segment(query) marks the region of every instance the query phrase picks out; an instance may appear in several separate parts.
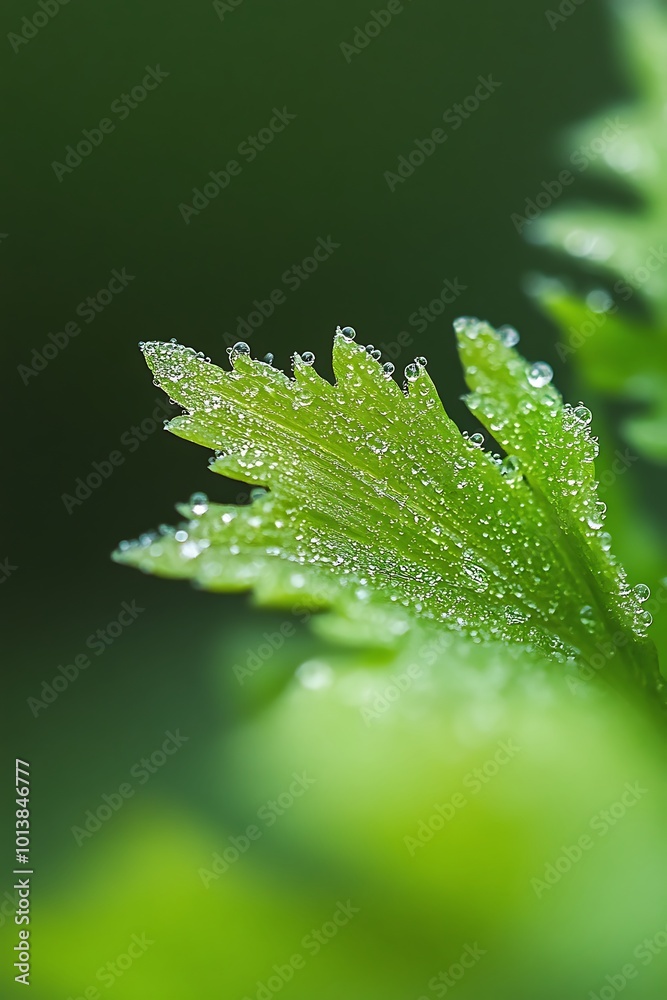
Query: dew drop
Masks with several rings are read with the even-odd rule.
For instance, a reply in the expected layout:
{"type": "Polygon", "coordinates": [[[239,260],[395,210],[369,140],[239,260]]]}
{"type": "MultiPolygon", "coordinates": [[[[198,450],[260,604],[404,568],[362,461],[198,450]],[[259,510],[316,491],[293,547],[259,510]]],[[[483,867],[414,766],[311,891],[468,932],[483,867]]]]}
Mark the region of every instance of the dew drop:
{"type": "Polygon", "coordinates": [[[415,358],[415,363],[421,367],[423,368],[427,367],[428,361],[427,363],[427,359],[423,356],[418,356],[420,357],[415,358]]]}
{"type": "Polygon", "coordinates": [[[498,328],[497,332],[502,344],[506,347],[510,348],[519,343],[520,337],[518,331],[510,325],[504,325],[498,328]]]}
{"type": "Polygon", "coordinates": [[[417,364],[412,363],[405,366],[404,373],[405,377],[409,382],[413,382],[417,380],[419,376],[419,368],[417,364]]]}
{"type": "Polygon", "coordinates": [[[208,509],[208,496],[202,492],[196,492],[191,495],[189,502],[195,515],[203,515],[208,509]]]}
{"type": "Polygon", "coordinates": [[[462,316],[455,319],[453,323],[453,327],[456,333],[464,334],[470,339],[476,339],[478,335],[480,322],[477,317],[462,316]]]}
{"type": "Polygon", "coordinates": [[[592,421],[592,414],[590,410],[583,405],[579,405],[574,409],[573,414],[576,419],[582,424],[587,425],[592,421]]]}
{"type": "Polygon", "coordinates": [[[633,588],[633,592],[638,601],[642,603],[646,601],[650,596],[650,588],[646,584],[640,583],[633,588]]]}
{"type": "Polygon", "coordinates": [[[300,665],[296,671],[296,675],[301,685],[305,688],[311,690],[319,690],[330,686],[333,680],[333,670],[329,665],[320,660],[309,660],[300,665]]]}
{"type": "Polygon", "coordinates": [[[341,334],[349,340],[354,340],[356,337],[356,331],[353,327],[347,326],[341,329],[339,326],[338,330],[341,334]]]}
{"type": "Polygon", "coordinates": [[[637,620],[642,626],[648,627],[652,624],[653,620],[651,613],[645,610],[641,610],[637,615],[637,620]]]}
{"type": "Polygon", "coordinates": [[[607,508],[605,503],[602,501],[595,501],[593,512],[587,517],[587,523],[590,528],[594,530],[597,530],[602,527],[607,508]]]}
{"type": "Polygon", "coordinates": [[[537,362],[530,367],[527,375],[528,381],[530,385],[536,388],[541,388],[549,384],[553,377],[553,371],[550,365],[545,362],[537,362]]]}
{"type": "Polygon", "coordinates": [[[613,306],[613,300],[607,291],[600,289],[594,289],[586,296],[586,304],[591,311],[598,314],[607,313],[613,306]]]}
{"type": "Polygon", "coordinates": [[[304,351],[301,356],[303,363],[309,366],[314,364],[315,360],[315,354],[310,351],[304,351]]]}
{"type": "Polygon", "coordinates": [[[395,365],[391,362],[386,362],[382,367],[383,372],[388,378],[392,376],[395,370],[395,365]]]}
{"type": "Polygon", "coordinates": [[[235,343],[230,352],[230,357],[233,359],[241,355],[247,356],[250,355],[250,349],[249,345],[245,342],[240,341],[240,342],[235,343]]]}
{"type": "Polygon", "coordinates": [[[602,532],[599,536],[600,545],[603,551],[607,552],[611,549],[612,540],[611,535],[607,532],[602,532]]]}
{"type": "Polygon", "coordinates": [[[521,475],[521,464],[519,459],[515,456],[510,455],[503,460],[500,467],[507,480],[511,482],[517,480],[521,475]]]}
{"type": "Polygon", "coordinates": [[[382,351],[378,349],[373,349],[373,350],[369,352],[371,357],[376,361],[380,360],[382,351]]]}
{"type": "Polygon", "coordinates": [[[594,614],[593,609],[590,605],[584,605],[580,610],[580,619],[582,623],[587,626],[595,625],[595,618],[594,614]]]}
{"type": "Polygon", "coordinates": [[[471,434],[469,438],[469,442],[476,447],[482,447],[484,443],[484,435],[480,432],[476,432],[471,434]]]}

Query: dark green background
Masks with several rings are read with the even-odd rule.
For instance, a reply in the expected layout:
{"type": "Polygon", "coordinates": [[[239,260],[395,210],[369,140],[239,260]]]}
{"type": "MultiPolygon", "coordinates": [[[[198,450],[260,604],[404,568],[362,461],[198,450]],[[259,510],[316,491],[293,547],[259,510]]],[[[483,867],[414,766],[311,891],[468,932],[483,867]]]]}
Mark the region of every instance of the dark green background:
{"type": "MultiPolygon", "coordinates": [[[[457,400],[463,389],[450,326],[456,314],[471,313],[519,327],[526,356],[552,361],[561,385],[567,377],[557,363],[554,332],[523,296],[519,283],[526,270],[555,265],[519,238],[509,218],[565,165],[555,142],[562,128],[623,95],[623,84],[614,71],[606,11],[590,0],[552,32],[541,4],[415,0],[348,65],[340,48],[369,17],[370,3],[245,0],[221,22],[211,4],[72,0],[16,54],[3,36],[3,210],[1,219],[4,310],[5,458],[6,507],[2,556],[18,568],[2,586],[6,688],[11,711],[5,730],[9,754],[31,759],[35,771],[37,848],[44,860],[76,853],[68,827],[142,754],[155,748],[169,726],[197,734],[189,753],[154,780],[207,809],[204,783],[197,770],[221,724],[212,663],[222,648],[229,663],[251,638],[239,637],[246,600],[195,593],[186,586],[145,578],[110,563],[109,554],[118,541],[173,518],[172,503],[202,488],[217,499],[234,498],[238,488],[207,473],[205,452],[158,431],[85,502],[68,515],[61,498],[118,446],[122,434],[149,415],[158,396],[136,346],[139,340],[177,338],[225,363],[225,334],[280,282],[280,274],[310,253],[318,236],[330,236],[342,246],[253,336],[253,352],[273,351],[282,367],[293,350],[313,349],[325,371],[335,324],[354,324],[361,342],[394,341],[412,313],[437,295],[445,278],[459,279],[468,289],[397,362],[401,366],[424,353],[452,412],[470,426],[457,400]],[[116,617],[121,601],[134,599],[146,609],[137,622],[54,704],[34,719],[25,701],[85,646],[87,636],[116,617]],[[177,207],[235,154],[239,142],[268,123],[275,105],[298,117],[201,215],[185,226],[177,207]],[[502,87],[404,184],[391,194],[382,174],[441,122],[442,112],[474,91],[478,76],[492,74],[502,87]],[[72,318],[79,302],[105,285],[114,267],[137,276],[130,286],[27,386],[16,369],[72,318]],[[170,77],[60,184],[50,165],[109,113],[110,102],[140,82],[146,67],[157,63],[170,77]]],[[[13,0],[2,7],[2,35],[16,30],[38,4],[13,0]]],[[[267,617],[251,619],[248,628],[266,628],[267,617]]]]}

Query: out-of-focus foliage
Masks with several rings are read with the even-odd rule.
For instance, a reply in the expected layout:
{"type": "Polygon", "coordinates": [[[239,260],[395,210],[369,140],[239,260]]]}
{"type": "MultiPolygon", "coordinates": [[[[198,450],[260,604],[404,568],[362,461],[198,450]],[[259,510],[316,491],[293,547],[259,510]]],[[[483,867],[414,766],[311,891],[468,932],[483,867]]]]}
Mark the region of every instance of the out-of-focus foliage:
{"type": "Polygon", "coordinates": [[[100,833],[86,845],[87,861],[43,906],[40,973],[52,982],[55,996],[81,996],[107,964],[126,951],[134,933],[153,942],[112,985],[118,1000],[219,996],[267,1000],[267,989],[300,1000],[432,998],[467,947],[478,956],[455,988],[467,1000],[497,1000],[499,994],[521,1000],[561,1000],[599,989],[624,964],[633,960],[642,970],[632,995],[655,1000],[665,976],[658,957],[644,968],[633,954],[643,940],[664,930],[666,785],[659,744],[651,728],[613,695],[581,682],[574,694],[554,663],[491,644],[476,646],[426,625],[383,643],[327,649],[300,665],[282,697],[231,734],[224,748],[236,775],[235,787],[212,786],[212,799],[225,807],[226,822],[144,804],[118,818],[113,838],[100,833]],[[267,985],[298,953],[304,962],[280,989],[267,985]]]}
{"type": "Polygon", "coordinates": [[[578,365],[588,385],[612,398],[621,398],[637,405],[637,411],[624,423],[627,440],[643,455],[657,462],[667,462],[667,184],[667,129],[664,122],[667,103],[667,9],[658,0],[628,0],[615,4],[619,45],[637,95],[631,104],[610,108],[570,134],[575,143],[595,137],[604,149],[589,166],[603,180],[617,184],[638,201],[633,208],[618,209],[591,203],[559,205],[531,223],[526,234],[586,263],[610,283],[610,297],[595,289],[585,300],[551,283],[538,286],[537,294],[544,308],[556,319],[564,334],[561,355],[578,365]],[[618,135],[605,145],[603,138],[611,120],[618,135]]]}

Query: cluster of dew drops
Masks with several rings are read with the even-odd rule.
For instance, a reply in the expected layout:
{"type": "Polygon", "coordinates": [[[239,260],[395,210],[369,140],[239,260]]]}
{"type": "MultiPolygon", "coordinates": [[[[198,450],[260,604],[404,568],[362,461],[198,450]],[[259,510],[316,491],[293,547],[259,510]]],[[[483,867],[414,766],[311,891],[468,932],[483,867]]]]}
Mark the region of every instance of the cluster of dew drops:
{"type": "MultiPolygon", "coordinates": [[[[417,381],[421,370],[427,367],[427,358],[420,356],[406,366],[404,372],[406,383],[417,381]]],[[[226,350],[231,361],[240,356],[249,356],[251,352],[250,346],[246,342],[240,341],[226,350]]],[[[341,327],[337,326],[335,333],[343,336],[350,342],[356,339],[356,330],[350,326],[341,327]]],[[[312,351],[306,350],[299,355],[302,363],[308,366],[314,365],[316,357],[312,351]]],[[[372,344],[368,344],[365,348],[368,355],[375,361],[381,362],[381,351],[372,344]]],[[[381,364],[381,369],[386,378],[391,378],[395,372],[395,365],[391,361],[381,364]]],[[[274,354],[268,354],[262,359],[265,363],[272,364],[274,359],[274,354]]]]}
{"type": "MultiPolygon", "coordinates": [[[[405,379],[404,388],[407,388],[408,383],[417,381],[422,370],[426,368],[427,364],[427,359],[422,356],[414,358],[414,361],[406,365],[404,369],[404,375],[405,379]]],[[[336,332],[344,337],[349,341],[355,340],[356,336],[356,330],[352,327],[347,326],[342,328],[338,325],[336,332]]],[[[380,364],[381,360],[382,352],[372,344],[368,344],[365,348],[368,355],[380,364]]],[[[390,361],[381,364],[381,370],[387,379],[391,378],[395,372],[395,365],[390,361]]]]}
{"type": "MultiPolygon", "coordinates": [[[[634,621],[637,634],[644,635],[652,622],[652,615],[641,606],[650,598],[650,588],[641,582],[630,591],[637,604],[634,621]]],[[[611,537],[607,531],[601,531],[607,506],[598,500],[594,510],[587,519],[588,528],[599,533],[598,537],[602,551],[607,552],[611,549],[611,537]]],[[[547,362],[537,361],[528,368],[526,375],[528,383],[534,388],[544,388],[552,382],[553,370],[547,362]]],[[[456,319],[453,324],[455,331],[473,339],[477,337],[481,328],[487,326],[474,317],[463,316],[456,319]]],[[[408,389],[409,383],[416,382],[427,365],[427,358],[420,356],[404,367],[404,391],[408,389]]],[[[521,340],[518,332],[512,325],[501,325],[494,333],[506,348],[514,348],[521,340]]],[[[582,404],[568,408],[568,412],[575,424],[585,431],[592,420],[591,411],[582,404]]],[[[365,349],[368,355],[380,364],[382,372],[388,380],[395,374],[395,365],[390,361],[381,364],[381,351],[369,343],[365,349]]],[[[251,355],[251,347],[245,342],[240,340],[226,350],[232,364],[237,357],[251,355]]],[[[182,524],[175,532],[162,524],[159,535],[171,534],[180,545],[188,543],[187,524],[182,524]]],[[[518,476],[521,470],[518,460],[509,455],[502,463],[502,471],[510,478],[518,476]]],[[[192,514],[198,516],[206,511],[209,498],[198,492],[191,499],[192,514]]],[[[134,543],[122,542],[119,547],[122,552],[129,548],[150,546],[156,539],[155,533],[147,533],[134,543]]],[[[587,605],[581,608],[581,623],[592,628],[595,624],[595,615],[592,608],[587,605]]],[[[470,445],[479,448],[483,447],[485,439],[481,431],[469,435],[465,431],[463,435],[470,445]]],[[[351,342],[356,339],[356,331],[352,326],[338,327],[335,332],[351,342]]],[[[305,351],[300,354],[301,363],[311,367],[316,361],[313,351],[305,351]]],[[[203,353],[184,347],[187,353],[208,363],[212,360],[203,353]]],[[[274,355],[268,352],[261,360],[268,365],[273,365],[274,355]]],[[[177,341],[174,337],[169,343],[176,345],[177,341]]],[[[139,343],[140,349],[145,347],[144,341],[139,343]]]]}
{"type": "MultiPolygon", "coordinates": [[[[650,589],[645,583],[640,583],[631,589],[626,585],[621,586],[624,596],[631,596],[635,600],[634,621],[634,630],[640,636],[645,636],[653,620],[651,613],[641,606],[650,598],[650,589]]],[[[598,500],[586,518],[586,523],[591,532],[596,534],[602,550],[607,553],[611,549],[612,539],[608,531],[602,531],[607,508],[603,501],[598,500]]],[[[551,384],[553,377],[553,370],[547,362],[538,361],[529,366],[526,376],[528,383],[534,388],[543,388],[551,384]]],[[[565,406],[565,413],[579,433],[585,434],[592,420],[592,414],[589,408],[581,403],[577,407],[565,406]]],[[[454,323],[454,329],[473,340],[478,337],[480,329],[487,326],[475,317],[459,317],[454,323]]],[[[520,339],[519,333],[512,325],[502,325],[495,332],[504,347],[513,348],[518,344],[520,339]]],[[[592,629],[596,626],[595,614],[591,606],[585,604],[580,611],[582,624],[592,629]]],[[[598,450],[596,439],[588,439],[592,447],[592,458],[597,456],[598,450]]],[[[471,435],[480,447],[483,443],[483,434],[471,435]]]]}

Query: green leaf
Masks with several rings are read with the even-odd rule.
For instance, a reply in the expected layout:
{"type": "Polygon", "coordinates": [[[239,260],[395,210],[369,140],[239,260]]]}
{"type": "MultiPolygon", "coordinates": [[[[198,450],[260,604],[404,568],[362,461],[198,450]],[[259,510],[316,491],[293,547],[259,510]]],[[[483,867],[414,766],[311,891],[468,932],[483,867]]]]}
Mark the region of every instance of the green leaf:
{"type": "Polygon", "coordinates": [[[597,313],[575,296],[549,282],[540,293],[541,304],[565,332],[564,344],[558,349],[564,359],[573,356],[588,385],[602,394],[641,405],[623,420],[623,432],[627,441],[638,453],[655,462],[667,463],[667,344],[661,332],[653,326],[619,314],[616,310],[597,313]]]}
{"type": "Polygon", "coordinates": [[[667,103],[667,9],[652,0],[630,0],[614,5],[619,41],[638,100],[628,105],[611,108],[569,134],[568,149],[584,146],[592,152],[592,160],[586,153],[585,166],[572,159],[578,170],[589,169],[603,180],[619,186],[637,202],[636,209],[620,209],[586,202],[556,207],[531,223],[526,233],[536,242],[545,244],[586,263],[609,282],[613,295],[599,312],[597,306],[545,284],[537,290],[537,299],[563,330],[562,356],[571,356],[580,367],[587,383],[611,396],[642,404],[625,425],[628,440],[645,456],[657,462],[667,462],[667,185],[667,135],[664,110],[667,103]],[[638,322],[623,305],[630,302],[647,313],[648,322],[638,322]],[[617,137],[607,142],[611,122],[617,137]],[[601,143],[602,152],[595,153],[595,142],[601,143]]]}
{"type": "Polygon", "coordinates": [[[482,449],[482,435],[463,435],[446,414],[422,359],[407,367],[405,392],[364,348],[338,332],[332,357],[337,384],[331,385],[298,355],[294,356],[294,379],[249,356],[247,344],[232,353],[233,371],[222,371],[188,348],[172,343],[148,343],[142,348],[157,383],[188,411],[168,424],[169,431],[215,451],[211,470],[268,490],[245,507],[214,504],[200,494],[178,509],[189,519],[181,527],[122,544],[114,558],[150,573],[188,579],[210,590],[253,589],[260,603],[321,607],[380,602],[393,604],[404,617],[426,619],[480,641],[493,639],[526,644],[558,657],[602,658],[615,678],[630,676],[643,685],[657,680],[645,634],[648,621],[601,531],[605,506],[597,500],[593,461],[598,448],[588,429],[589,411],[565,405],[551,384],[548,366],[530,366],[487,324],[465,319],[457,322],[460,352],[472,393],[467,403],[509,455],[506,459],[482,449]]]}

